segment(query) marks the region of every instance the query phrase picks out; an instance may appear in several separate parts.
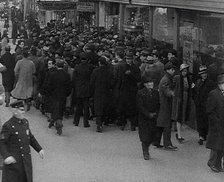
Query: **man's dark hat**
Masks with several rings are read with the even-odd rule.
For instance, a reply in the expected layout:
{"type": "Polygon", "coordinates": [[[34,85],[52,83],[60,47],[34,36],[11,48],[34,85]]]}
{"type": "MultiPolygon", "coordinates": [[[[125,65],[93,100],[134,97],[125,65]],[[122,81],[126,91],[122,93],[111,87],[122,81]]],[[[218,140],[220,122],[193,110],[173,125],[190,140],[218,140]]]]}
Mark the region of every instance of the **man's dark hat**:
{"type": "Polygon", "coordinates": [[[82,54],[81,52],[79,56],[81,60],[87,60],[88,58],[88,54],[86,52],[82,52],[82,54]]]}
{"type": "Polygon", "coordinates": [[[130,53],[126,55],[126,59],[133,59],[134,57],[132,53],[130,53]]]}
{"type": "Polygon", "coordinates": [[[164,70],[168,70],[172,68],[175,68],[175,64],[174,66],[171,62],[169,62],[165,64],[164,69],[164,70]]]}
{"type": "Polygon", "coordinates": [[[24,107],[24,102],[21,100],[17,101],[16,101],[10,104],[10,107],[13,108],[19,108],[24,107]]]}
{"type": "Polygon", "coordinates": [[[224,82],[224,70],[220,71],[219,70],[217,77],[217,83],[219,84],[223,84],[224,82]]]}
{"type": "Polygon", "coordinates": [[[151,77],[147,76],[143,76],[142,79],[142,83],[155,82],[155,81],[156,80],[151,77]]]}
{"type": "Polygon", "coordinates": [[[199,67],[199,72],[198,73],[199,75],[205,73],[207,73],[207,67],[202,65],[202,66],[199,67]]]}

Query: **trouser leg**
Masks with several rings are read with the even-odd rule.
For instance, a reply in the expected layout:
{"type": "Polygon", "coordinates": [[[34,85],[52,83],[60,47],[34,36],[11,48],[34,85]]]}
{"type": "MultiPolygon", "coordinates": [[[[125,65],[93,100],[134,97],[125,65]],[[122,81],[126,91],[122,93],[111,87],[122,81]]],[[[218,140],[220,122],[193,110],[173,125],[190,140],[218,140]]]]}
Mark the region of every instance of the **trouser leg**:
{"type": "Polygon", "coordinates": [[[97,116],[96,118],[96,122],[97,126],[102,126],[102,116],[97,116]]]}
{"type": "Polygon", "coordinates": [[[8,106],[10,102],[10,92],[5,92],[5,100],[6,106],[8,106]]]}
{"type": "Polygon", "coordinates": [[[217,157],[217,151],[211,149],[209,159],[207,164],[209,165],[207,166],[215,166],[215,162],[217,157]]]}
{"type": "Polygon", "coordinates": [[[149,149],[150,143],[146,142],[142,142],[142,147],[143,155],[146,155],[144,154],[149,155],[149,149]]]}
{"type": "Polygon", "coordinates": [[[77,98],[76,107],[74,118],[74,122],[73,123],[77,126],[78,126],[80,118],[80,117],[82,110],[82,106],[83,106],[82,102],[82,98],[77,98]]]}
{"type": "Polygon", "coordinates": [[[137,125],[137,117],[135,116],[133,116],[129,118],[131,125],[131,130],[134,131],[135,131],[135,129],[137,125]]]}
{"type": "Polygon", "coordinates": [[[84,98],[83,101],[84,113],[83,117],[84,123],[84,127],[88,127],[89,125],[88,118],[89,120],[89,98],[84,98]]]}
{"type": "Polygon", "coordinates": [[[204,139],[206,139],[208,132],[208,119],[206,113],[203,109],[199,108],[196,108],[197,125],[197,130],[199,134],[199,138],[200,137],[204,139]]]}
{"type": "Polygon", "coordinates": [[[171,127],[170,126],[168,127],[164,127],[163,132],[163,139],[164,147],[166,147],[172,145],[171,138],[171,127]]]}
{"type": "Polygon", "coordinates": [[[157,127],[156,130],[155,139],[154,144],[155,146],[159,146],[161,141],[163,131],[163,127],[157,127]]]}
{"type": "Polygon", "coordinates": [[[62,130],[63,124],[62,123],[62,119],[57,119],[55,122],[55,126],[58,134],[61,135],[62,134],[62,130]]]}

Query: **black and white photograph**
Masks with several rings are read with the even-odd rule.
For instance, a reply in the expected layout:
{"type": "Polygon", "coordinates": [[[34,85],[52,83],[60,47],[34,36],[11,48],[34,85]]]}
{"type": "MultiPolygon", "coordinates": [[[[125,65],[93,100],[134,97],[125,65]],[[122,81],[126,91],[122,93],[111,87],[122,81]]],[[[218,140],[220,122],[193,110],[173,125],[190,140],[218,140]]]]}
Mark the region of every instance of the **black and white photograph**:
{"type": "Polygon", "coordinates": [[[224,182],[224,0],[0,0],[0,182],[224,182]]]}

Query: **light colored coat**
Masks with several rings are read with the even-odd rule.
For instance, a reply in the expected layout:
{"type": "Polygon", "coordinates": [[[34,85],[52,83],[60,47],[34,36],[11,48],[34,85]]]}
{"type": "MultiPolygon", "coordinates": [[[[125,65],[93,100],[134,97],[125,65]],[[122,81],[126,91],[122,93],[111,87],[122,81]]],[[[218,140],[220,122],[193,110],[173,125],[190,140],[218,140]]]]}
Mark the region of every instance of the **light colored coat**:
{"type": "Polygon", "coordinates": [[[14,98],[21,99],[27,99],[32,97],[33,91],[33,74],[35,74],[35,67],[34,63],[30,60],[26,58],[22,58],[24,59],[18,61],[14,69],[16,78],[17,78],[17,82],[15,87],[11,93],[14,98]]]}

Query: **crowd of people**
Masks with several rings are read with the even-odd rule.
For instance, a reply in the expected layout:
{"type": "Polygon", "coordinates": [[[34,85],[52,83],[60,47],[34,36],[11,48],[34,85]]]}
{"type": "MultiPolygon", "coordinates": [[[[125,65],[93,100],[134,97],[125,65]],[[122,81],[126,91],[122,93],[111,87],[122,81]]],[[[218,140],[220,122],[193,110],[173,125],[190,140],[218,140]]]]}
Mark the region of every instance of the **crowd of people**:
{"type": "Polygon", "coordinates": [[[208,164],[213,171],[219,172],[223,170],[222,161],[223,156],[224,120],[223,112],[224,104],[224,70],[222,64],[223,50],[219,48],[214,55],[206,58],[212,60],[211,65],[193,65],[198,68],[193,74],[189,72],[189,65],[180,61],[175,50],[157,46],[149,48],[142,43],[142,36],[133,37],[127,36],[121,40],[112,32],[95,28],[82,32],[78,32],[71,23],[62,25],[58,24],[54,21],[50,21],[44,29],[34,27],[26,38],[19,40],[13,56],[10,52],[10,46],[6,44],[0,62],[3,66],[1,70],[5,92],[5,106],[10,107],[10,97],[24,101],[26,110],[29,111],[31,103],[45,115],[49,123],[49,128],[55,127],[58,135],[62,135],[63,123],[63,118],[74,116],[73,125],[78,126],[82,115],[84,127],[90,127],[89,120],[96,118],[97,132],[104,132],[107,125],[116,124],[123,131],[129,121],[131,130],[135,131],[137,126],[142,144],[143,155],[145,160],[150,160],[149,148],[151,144],[158,148],[174,151],[178,148],[172,144],[171,137],[172,122],[176,123],[176,138],[178,142],[184,143],[184,138],[181,131],[181,126],[189,121],[192,107],[192,100],[195,104],[197,127],[199,138],[198,144],[202,145],[207,139],[207,147],[213,150],[208,164]],[[160,144],[163,135],[163,145],[160,144]]]}

